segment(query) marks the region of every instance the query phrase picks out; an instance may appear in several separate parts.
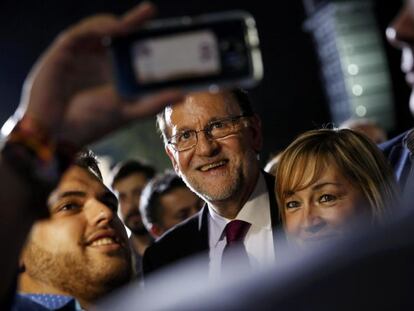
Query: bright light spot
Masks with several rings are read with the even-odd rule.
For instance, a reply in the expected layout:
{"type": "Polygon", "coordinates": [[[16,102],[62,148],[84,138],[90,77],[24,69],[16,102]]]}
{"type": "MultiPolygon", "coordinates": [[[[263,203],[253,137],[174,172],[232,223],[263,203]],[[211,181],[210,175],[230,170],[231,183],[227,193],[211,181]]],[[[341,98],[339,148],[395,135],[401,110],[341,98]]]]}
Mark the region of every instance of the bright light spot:
{"type": "Polygon", "coordinates": [[[359,72],[359,67],[355,64],[350,64],[348,67],[348,73],[351,75],[357,75],[359,72]]]}
{"type": "Polygon", "coordinates": [[[14,127],[16,123],[16,122],[13,118],[9,118],[4,124],[2,128],[1,129],[1,134],[3,137],[8,136],[14,127]]]}
{"type": "Polygon", "coordinates": [[[355,96],[361,96],[363,93],[363,87],[360,85],[358,84],[356,84],[352,87],[352,91],[355,96]]]}
{"type": "Polygon", "coordinates": [[[363,117],[366,116],[367,110],[365,106],[361,105],[360,105],[356,107],[356,113],[359,117],[363,117]]]}
{"type": "Polygon", "coordinates": [[[394,40],[396,37],[396,32],[394,28],[390,27],[389,26],[386,30],[386,37],[391,40],[394,40]]]}

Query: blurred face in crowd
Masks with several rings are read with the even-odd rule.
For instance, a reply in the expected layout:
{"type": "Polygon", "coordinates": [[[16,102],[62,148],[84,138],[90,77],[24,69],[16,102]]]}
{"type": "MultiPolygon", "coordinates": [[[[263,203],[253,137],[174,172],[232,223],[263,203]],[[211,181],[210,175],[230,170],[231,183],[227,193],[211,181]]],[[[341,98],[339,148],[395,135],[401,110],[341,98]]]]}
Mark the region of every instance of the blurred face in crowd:
{"type": "MultiPolygon", "coordinates": [[[[313,178],[312,182],[304,186],[299,185],[294,189],[286,189],[284,199],[282,200],[283,208],[282,212],[284,217],[285,227],[289,239],[299,246],[310,245],[327,241],[342,237],[346,235],[355,217],[360,214],[363,202],[365,201],[361,191],[348,181],[341,173],[334,163],[328,163],[321,172],[318,178],[313,178]]],[[[309,173],[304,168],[303,173],[309,173]]]]}
{"type": "MultiPolygon", "coordinates": [[[[389,42],[395,47],[402,50],[401,69],[405,74],[406,80],[409,86],[414,90],[414,0],[407,0],[397,16],[394,19],[387,29],[386,34],[389,42]]],[[[412,91],[410,101],[410,109],[414,115],[414,94],[412,91]]]]}
{"type": "Polygon", "coordinates": [[[376,144],[380,144],[386,141],[387,139],[386,133],[383,129],[376,125],[372,124],[362,124],[351,127],[350,128],[365,135],[370,139],[376,144]]]}
{"type": "Polygon", "coordinates": [[[144,235],[148,233],[143,223],[141,215],[139,211],[139,204],[142,190],[146,184],[148,180],[145,174],[136,172],[138,173],[133,173],[119,180],[113,185],[113,190],[118,194],[121,215],[125,225],[130,229],[133,234],[138,235],[144,235]]]}
{"type": "Polygon", "coordinates": [[[211,203],[230,202],[237,200],[244,194],[252,191],[259,173],[259,165],[255,155],[261,147],[260,121],[255,117],[247,117],[239,118],[234,121],[234,131],[225,137],[216,139],[211,138],[206,132],[200,131],[208,127],[212,130],[221,129],[224,125],[219,121],[227,118],[239,116],[243,113],[238,104],[230,93],[214,93],[202,92],[189,94],[184,101],[166,109],[165,114],[167,137],[169,138],[182,133],[185,140],[189,130],[199,131],[197,144],[188,150],[178,151],[168,143],[166,150],[176,171],[190,188],[211,203]]]}
{"type": "Polygon", "coordinates": [[[47,289],[48,293],[64,294],[73,296],[81,302],[89,302],[97,299],[129,281],[131,273],[131,256],[125,229],[121,221],[117,216],[117,199],[97,178],[86,170],[77,166],[72,166],[63,176],[58,186],[52,193],[49,200],[51,217],[36,223],[33,227],[27,244],[22,255],[22,262],[25,268],[22,278],[22,291],[37,292],[31,285],[35,284],[40,285],[42,290],[47,289]]]}
{"type": "Polygon", "coordinates": [[[160,205],[162,208],[160,218],[160,225],[154,225],[156,235],[159,236],[169,229],[193,215],[197,213],[201,208],[204,202],[194,193],[189,189],[184,186],[173,189],[160,197],[160,205]]]}

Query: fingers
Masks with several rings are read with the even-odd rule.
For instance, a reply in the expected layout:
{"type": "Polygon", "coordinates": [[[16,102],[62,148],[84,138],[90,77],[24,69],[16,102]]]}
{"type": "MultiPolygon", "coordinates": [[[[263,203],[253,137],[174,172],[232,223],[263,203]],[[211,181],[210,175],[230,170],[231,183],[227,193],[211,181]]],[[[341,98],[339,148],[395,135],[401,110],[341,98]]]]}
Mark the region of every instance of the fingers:
{"type": "Polygon", "coordinates": [[[121,20],[123,26],[122,30],[127,33],[136,30],[140,27],[147,21],[155,16],[157,12],[156,7],[152,3],[148,2],[144,2],[142,3],[126,13],[121,20]]]}
{"type": "Polygon", "coordinates": [[[112,85],[106,85],[90,89],[77,96],[72,102],[66,114],[59,137],[67,141],[76,142],[80,147],[102,137],[108,133],[118,129],[126,125],[130,122],[155,115],[167,105],[172,104],[183,99],[183,95],[180,91],[174,90],[169,90],[165,91],[130,102],[123,101],[117,94],[112,85]]]}
{"type": "Polygon", "coordinates": [[[69,28],[67,32],[74,37],[87,35],[91,34],[103,36],[104,35],[109,35],[117,29],[119,22],[116,16],[109,14],[99,14],[85,19],[74,25],[73,27],[69,28]]]}
{"type": "Polygon", "coordinates": [[[138,118],[142,118],[152,116],[159,112],[167,106],[178,102],[183,100],[184,96],[183,92],[179,90],[165,90],[155,95],[151,95],[141,98],[133,103],[126,103],[124,109],[124,114],[129,121],[138,118]]]}
{"type": "Polygon", "coordinates": [[[107,70],[109,63],[107,50],[103,43],[104,38],[122,35],[136,30],[156,13],[155,6],[145,1],[120,18],[110,14],[96,15],[85,19],[62,33],[37,63],[26,82],[21,107],[39,119],[53,133],[57,133],[63,137],[67,136],[82,144],[101,137],[107,133],[121,127],[125,122],[154,115],[166,106],[182,98],[182,94],[178,91],[170,90],[129,103],[122,100],[116,92],[112,84],[107,84],[107,70]]]}
{"type": "Polygon", "coordinates": [[[124,16],[120,18],[114,15],[108,14],[102,14],[93,16],[85,19],[69,29],[61,35],[61,39],[66,48],[70,48],[77,45],[80,42],[91,40],[102,43],[102,40],[107,37],[117,36],[126,34],[136,30],[156,14],[156,10],[155,6],[148,2],[144,2],[127,12],[124,16]]]}

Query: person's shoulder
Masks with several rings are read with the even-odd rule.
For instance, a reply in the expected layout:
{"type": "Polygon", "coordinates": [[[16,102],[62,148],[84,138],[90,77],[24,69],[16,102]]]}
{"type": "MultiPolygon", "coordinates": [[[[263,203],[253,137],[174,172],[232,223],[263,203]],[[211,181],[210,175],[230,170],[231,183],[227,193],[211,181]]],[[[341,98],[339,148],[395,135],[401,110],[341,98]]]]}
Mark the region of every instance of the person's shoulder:
{"type": "MultiPolygon", "coordinates": [[[[208,249],[208,236],[200,226],[200,219],[203,215],[203,208],[202,210],[185,221],[177,225],[168,231],[147,248],[144,254],[143,261],[144,276],[156,270],[185,258],[191,256],[208,249]]],[[[207,224],[203,224],[204,227],[207,224]]]]}
{"type": "Polygon", "coordinates": [[[402,146],[404,137],[406,136],[409,131],[406,131],[396,136],[391,139],[380,144],[377,146],[386,154],[388,154],[393,148],[402,146]]]}
{"type": "Polygon", "coordinates": [[[200,220],[201,215],[203,211],[200,211],[186,220],[178,224],[172,228],[167,231],[152,244],[149,248],[163,247],[167,245],[174,245],[177,243],[182,243],[183,239],[187,239],[192,237],[199,230],[200,220]]]}

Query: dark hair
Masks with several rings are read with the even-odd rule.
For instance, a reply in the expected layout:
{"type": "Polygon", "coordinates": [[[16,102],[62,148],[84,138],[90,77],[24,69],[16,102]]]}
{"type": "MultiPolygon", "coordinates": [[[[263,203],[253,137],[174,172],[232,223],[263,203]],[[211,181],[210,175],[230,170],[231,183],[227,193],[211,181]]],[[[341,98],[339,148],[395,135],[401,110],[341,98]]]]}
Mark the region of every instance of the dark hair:
{"type": "MultiPolygon", "coordinates": [[[[228,91],[223,91],[225,94],[226,92],[232,96],[240,107],[241,113],[247,116],[252,116],[254,113],[252,106],[251,101],[248,94],[246,90],[240,88],[236,88],[228,91]]],[[[165,110],[172,106],[167,106],[157,115],[156,120],[157,129],[166,144],[168,139],[166,129],[165,110]]]]}
{"type": "Polygon", "coordinates": [[[148,231],[152,224],[162,225],[161,219],[162,207],[160,201],[161,196],[166,194],[177,188],[186,187],[186,186],[182,180],[173,170],[168,170],[163,173],[159,174],[149,182],[147,184],[144,188],[142,192],[139,207],[140,205],[140,211],[143,218],[143,221],[148,231]]]}
{"type": "Polygon", "coordinates": [[[87,170],[94,175],[101,181],[103,182],[103,177],[98,165],[98,160],[95,154],[90,150],[85,149],[78,152],[75,157],[74,164],[78,166],[87,170]]]}
{"type": "Polygon", "coordinates": [[[112,178],[111,187],[113,188],[115,183],[122,179],[123,179],[135,173],[139,173],[144,174],[147,179],[152,179],[155,174],[156,170],[151,166],[143,163],[137,160],[128,160],[118,163],[112,170],[112,178]]]}
{"type": "Polygon", "coordinates": [[[248,116],[250,116],[254,114],[250,98],[247,91],[243,89],[239,88],[235,88],[237,89],[233,89],[229,92],[235,97],[237,103],[238,103],[242,113],[248,116]]]}

